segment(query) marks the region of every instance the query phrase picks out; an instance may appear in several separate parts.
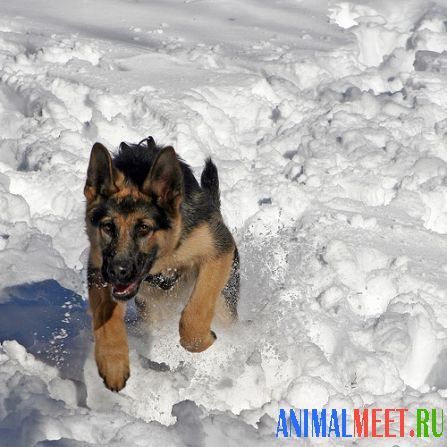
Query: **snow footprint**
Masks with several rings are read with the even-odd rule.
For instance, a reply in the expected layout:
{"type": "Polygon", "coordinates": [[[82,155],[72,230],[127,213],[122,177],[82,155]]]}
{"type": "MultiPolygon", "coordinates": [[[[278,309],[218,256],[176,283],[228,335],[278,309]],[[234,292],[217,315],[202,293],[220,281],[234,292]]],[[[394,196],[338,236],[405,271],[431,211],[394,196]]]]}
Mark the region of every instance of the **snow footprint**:
{"type": "Polygon", "coordinates": [[[400,373],[401,377],[407,385],[417,389],[424,385],[427,381],[430,373],[435,365],[442,347],[442,340],[439,339],[439,329],[436,324],[432,309],[425,303],[421,296],[411,293],[397,295],[391,302],[387,310],[387,315],[391,314],[400,316],[399,330],[395,331],[388,330],[388,335],[385,342],[389,345],[396,344],[395,347],[399,345],[404,348],[402,352],[404,358],[400,368],[400,373]]]}
{"type": "Polygon", "coordinates": [[[353,312],[366,317],[376,316],[382,314],[386,309],[390,301],[397,293],[393,275],[388,269],[390,265],[390,259],[380,251],[366,247],[354,247],[350,248],[346,243],[338,240],[333,240],[328,245],[323,258],[335,272],[340,282],[349,289],[351,293],[347,297],[348,304],[353,312]]]}

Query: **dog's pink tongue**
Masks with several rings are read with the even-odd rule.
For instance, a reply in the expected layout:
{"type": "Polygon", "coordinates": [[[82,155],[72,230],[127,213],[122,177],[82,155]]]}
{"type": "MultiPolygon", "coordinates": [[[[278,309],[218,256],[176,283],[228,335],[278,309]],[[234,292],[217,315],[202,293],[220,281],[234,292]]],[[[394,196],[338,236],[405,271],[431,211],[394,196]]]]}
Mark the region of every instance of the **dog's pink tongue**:
{"type": "Polygon", "coordinates": [[[132,284],[127,284],[129,285],[117,285],[116,284],[115,289],[118,293],[122,293],[124,292],[132,286],[132,284]]]}

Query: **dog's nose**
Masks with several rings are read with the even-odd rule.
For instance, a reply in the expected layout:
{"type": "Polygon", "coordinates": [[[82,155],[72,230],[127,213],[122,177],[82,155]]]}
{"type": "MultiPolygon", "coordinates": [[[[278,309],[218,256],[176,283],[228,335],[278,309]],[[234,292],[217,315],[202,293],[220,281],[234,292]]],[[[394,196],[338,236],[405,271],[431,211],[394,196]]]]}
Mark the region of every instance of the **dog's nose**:
{"type": "Polygon", "coordinates": [[[130,282],[133,275],[133,271],[134,271],[132,262],[127,260],[116,260],[112,263],[110,271],[113,281],[119,283],[125,283],[130,282]]]}

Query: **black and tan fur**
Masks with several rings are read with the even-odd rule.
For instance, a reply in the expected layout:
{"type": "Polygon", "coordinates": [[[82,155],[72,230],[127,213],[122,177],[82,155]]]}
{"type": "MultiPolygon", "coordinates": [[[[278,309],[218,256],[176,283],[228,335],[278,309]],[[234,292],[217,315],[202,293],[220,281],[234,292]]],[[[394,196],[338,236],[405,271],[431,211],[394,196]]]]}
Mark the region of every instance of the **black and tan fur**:
{"type": "Polygon", "coordinates": [[[216,337],[210,328],[219,294],[224,296],[227,308],[232,317],[236,319],[239,288],[239,259],[234,241],[221,216],[219,185],[217,169],[209,158],[206,162],[199,185],[188,165],[178,158],[172,147],[159,148],[151,137],[136,145],[122,143],[119,152],[113,159],[105,147],[98,142],[92,148],[84,194],[87,201],[86,217],[87,231],[91,246],[90,251],[88,275],[90,309],[92,314],[97,366],[107,388],[118,392],[123,388],[130,373],[127,336],[124,322],[125,302],[137,295],[142,281],[152,281],[153,286],[168,287],[173,278],[194,272],[195,282],[192,293],[181,315],[179,326],[181,346],[192,352],[202,352],[214,343],[216,337]]]}

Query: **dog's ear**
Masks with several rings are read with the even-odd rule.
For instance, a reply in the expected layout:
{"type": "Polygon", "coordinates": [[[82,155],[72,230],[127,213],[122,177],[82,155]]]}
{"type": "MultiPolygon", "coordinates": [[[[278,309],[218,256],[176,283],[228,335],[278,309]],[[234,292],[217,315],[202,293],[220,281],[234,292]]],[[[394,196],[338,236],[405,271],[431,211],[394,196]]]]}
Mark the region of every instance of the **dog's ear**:
{"type": "Polygon", "coordinates": [[[158,204],[165,207],[177,209],[181,202],[183,197],[183,175],[180,164],[177,158],[175,151],[172,147],[165,147],[159,151],[153,163],[149,173],[142,187],[142,192],[146,194],[155,196],[158,204]]]}
{"type": "Polygon", "coordinates": [[[91,201],[99,195],[107,197],[118,191],[117,181],[119,176],[119,173],[113,165],[111,156],[108,150],[100,143],[95,143],[92,148],[90,158],[87,175],[87,179],[84,192],[87,201],[91,201]]]}

